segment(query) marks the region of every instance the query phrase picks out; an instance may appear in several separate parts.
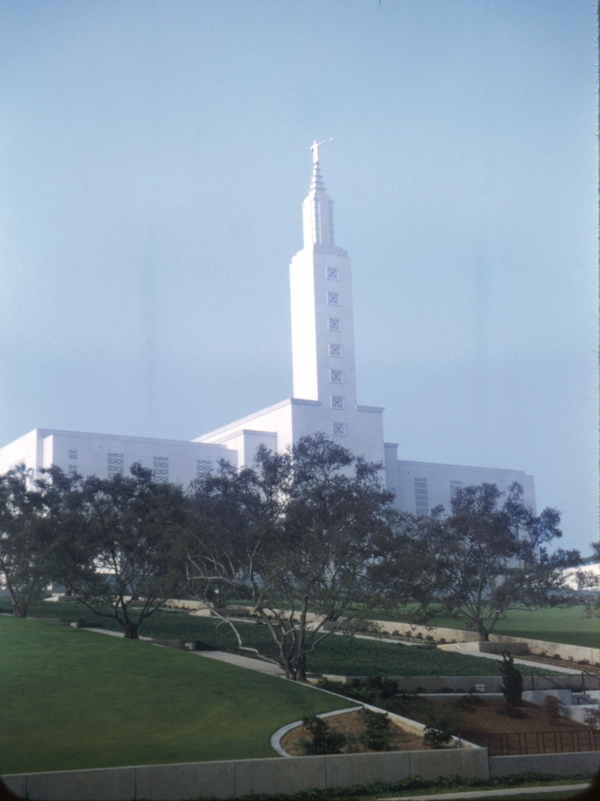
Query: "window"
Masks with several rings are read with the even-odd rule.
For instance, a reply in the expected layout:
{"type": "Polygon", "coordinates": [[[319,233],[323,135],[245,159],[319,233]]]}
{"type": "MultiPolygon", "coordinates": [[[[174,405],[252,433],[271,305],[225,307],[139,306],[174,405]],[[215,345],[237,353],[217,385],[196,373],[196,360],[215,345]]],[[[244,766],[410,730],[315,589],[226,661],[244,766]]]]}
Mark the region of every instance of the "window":
{"type": "Polygon", "coordinates": [[[328,321],[328,329],[331,331],[341,331],[341,320],[337,318],[329,318],[328,321]]]}
{"type": "Polygon", "coordinates": [[[68,458],[71,459],[77,459],[77,450],[69,450],[68,453],[68,458]]]}
{"type": "Polygon", "coordinates": [[[342,345],[338,344],[330,343],[329,346],[329,355],[332,357],[342,357],[343,353],[342,352],[342,345]]]}
{"type": "Polygon", "coordinates": [[[330,381],[334,383],[343,383],[343,372],[340,370],[330,370],[330,381]]]}
{"type": "Polygon", "coordinates": [[[334,422],[332,425],[332,431],[334,436],[346,436],[346,427],[344,423],[338,423],[334,422]]]}
{"type": "Polygon", "coordinates": [[[341,305],[341,298],[340,293],[332,292],[327,292],[327,303],[330,305],[334,305],[338,306],[341,305]]]}
{"type": "Polygon", "coordinates": [[[120,474],[122,475],[124,470],[124,454],[114,453],[108,453],[108,478],[110,479],[114,477],[115,475],[120,474]]]}
{"type": "Polygon", "coordinates": [[[462,485],[462,481],[452,480],[450,482],[450,495],[452,499],[456,494],[459,489],[461,489],[462,485]]]}
{"type": "Polygon", "coordinates": [[[425,515],[429,514],[429,506],[428,497],[427,480],[426,478],[414,477],[416,511],[417,515],[425,515]]]}
{"type": "Polygon", "coordinates": [[[158,482],[169,482],[169,461],[168,457],[153,457],[153,468],[152,472],[154,480],[158,482]]]}
{"type": "Polygon", "coordinates": [[[210,460],[199,459],[196,463],[197,465],[197,478],[202,478],[211,472],[212,468],[212,461],[210,460]]]}
{"type": "Polygon", "coordinates": [[[327,279],[332,280],[339,280],[339,269],[335,267],[327,267],[327,279]]]}
{"type": "Polygon", "coordinates": [[[331,396],[331,408],[336,409],[344,409],[345,405],[344,396],[331,396]]]}

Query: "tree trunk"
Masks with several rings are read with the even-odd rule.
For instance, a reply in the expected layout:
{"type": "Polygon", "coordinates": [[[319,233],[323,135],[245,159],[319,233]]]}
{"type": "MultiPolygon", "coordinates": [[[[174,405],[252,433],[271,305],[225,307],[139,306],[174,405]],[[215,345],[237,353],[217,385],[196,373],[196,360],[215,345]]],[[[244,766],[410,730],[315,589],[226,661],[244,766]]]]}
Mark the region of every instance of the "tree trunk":
{"type": "Polygon", "coordinates": [[[139,636],[137,631],[137,627],[133,628],[134,627],[126,627],[124,633],[124,638],[129,639],[139,639],[139,636]]]}
{"type": "Polygon", "coordinates": [[[13,602],[13,616],[17,618],[26,618],[27,612],[27,605],[18,605],[13,602]]]}

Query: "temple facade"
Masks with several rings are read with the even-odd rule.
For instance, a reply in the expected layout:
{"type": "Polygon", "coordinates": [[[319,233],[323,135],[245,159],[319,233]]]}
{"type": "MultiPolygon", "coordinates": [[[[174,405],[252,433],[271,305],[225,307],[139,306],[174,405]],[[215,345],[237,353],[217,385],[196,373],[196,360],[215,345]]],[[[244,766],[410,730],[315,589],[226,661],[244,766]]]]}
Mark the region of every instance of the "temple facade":
{"type": "Polygon", "coordinates": [[[293,396],[190,441],[181,441],[45,429],[37,429],[0,449],[0,473],[23,462],[33,475],[54,463],[67,472],[106,477],[125,472],[136,461],[153,470],[156,480],[177,482],[185,485],[216,468],[221,458],[236,466],[250,465],[260,444],[278,452],[284,450],[301,437],[321,431],[356,454],[384,465],[383,481],[394,494],[398,509],[424,515],[440,503],[447,508],[457,487],[494,482],[503,493],[516,481],[524,488],[521,499],[535,510],[534,478],[522,471],[409,461],[398,458],[398,444],[384,442],[383,408],[358,404],[356,385],[351,262],[347,252],[335,244],[333,200],[326,192],[319,163],[319,142],[312,145],[313,167],[310,189],[302,207],[303,227],[303,247],[290,262],[290,280],[293,371],[293,396]]]}

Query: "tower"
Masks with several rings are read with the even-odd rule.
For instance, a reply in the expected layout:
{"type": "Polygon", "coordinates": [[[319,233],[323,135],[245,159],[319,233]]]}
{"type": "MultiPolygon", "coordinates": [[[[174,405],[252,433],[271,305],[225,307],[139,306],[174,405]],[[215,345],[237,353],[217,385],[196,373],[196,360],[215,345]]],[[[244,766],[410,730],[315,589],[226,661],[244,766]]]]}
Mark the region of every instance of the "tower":
{"type": "Polygon", "coordinates": [[[309,193],[302,206],[304,247],[292,259],[290,267],[293,373],[293,393],[295,398],[317,401],[326,409],[332,410],[333,427],[329,434],[344,435],[347,424],[347,412],[356,409],[356,382],[352,293],[351,263],[346,251],[335,246],[333,200],[326,192],[319,165],[319,146],[323,144],[314,142],[313,147],[313,171],[309,193]]]}

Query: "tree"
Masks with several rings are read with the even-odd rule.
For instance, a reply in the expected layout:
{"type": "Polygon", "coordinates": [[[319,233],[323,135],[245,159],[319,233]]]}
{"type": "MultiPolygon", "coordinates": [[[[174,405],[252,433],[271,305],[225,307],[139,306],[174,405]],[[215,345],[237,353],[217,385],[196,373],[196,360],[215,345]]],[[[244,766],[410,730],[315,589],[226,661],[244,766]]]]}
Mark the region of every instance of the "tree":
{"type": "MultiPolygon", "coordinates": [[[[597,570],[592,570],[589,571],[579,570],[576,575],[578,589],[573,598],[574,602],[584,605],[584,615],[587,617],[600,617],[600,578],[597,570]]],[[[591,546],[593,553],[593,560],[596,564],[600,563],[600,543],[592,541],[591,546]]]]}
{"type": "Polygon", "coordinates": [[[32,482],[24,465],[20,465],[0,476],[0,569],[13,606],[13,614],[17,617],[25,617],[29,606],[32,602],[41,598],[50,580],[49,556],[53,546],[53,529],[48,525],[46,504],[37,482],[32,482]]]}
{"type": "Polygon", "coordinates": [[[503,661],[500,667],[504,684],[499,686],[504,696],[507,708],[518,707],[522,705],[523,682],[523,678],[522,674],[514,664],[513,657],[509,654],[503,654],[503,661]]]}
{"type": "MultiPolygon", "coordinates": [[[[60,548],[55,560],[55,572],[75,598],[99,616],[114,619],[122,628],[126,638],[137,639],[139,629],[143,622],[170,598],[177,595],[184,585],[184,569],[181,534],[185,520],[185,496],[179,486],[153,480],[151,471],[136,463],[130,468],[131,476],[116,475],[108,480],[92,476],[82,480],[79,487],[68,489],[64,495],[57,491],[55,501],[55,518],[62,531],[60,548]]],[[[61,471],[54,467],[53,476],[60,478],[61,471]]]]}
{"type": "Polygon", "coordinates": [[[223,466],[219,474],[200,481],[191,500],[193,522],[189,546],[189,580],[196,593],[203,597],[215,614],[232,627],[240,648],[258,653],[258,649],[245,645],[241,630],[221,599],[228,595],[250,601],[253,612],[268,629],[277,648],[278,659],[269,659],[281,665],[290,679],[306,681],[306,658],[324,639],[342,628],[344,622],[373,607],[382,596],[373,569],[394,515],[390,505],[393,496],[381,487],[380,466],[367,463],[321,434],[304,437],[286,453],[276,454],[263,447],[258,451],[254,468],[235,469],[223,466]]]}
{"type": "Polygon", "coordinates": [[[415,590],[415,597],[430,617],[436,615],[453,617],[464,621],[468,627],[477,631],[481,640],[489,640],[489,635],[508,610],[524,608],[531,609],[567,603],[563,569],[580,564],[579,552],[558,550],[550,555],[546,547],[549,542],[562,536],[558,527],[560,516],[558,510],[546,508],[538,517],[517,498],[522,491],[518,484],[511,485],[508,499],[501,505],[502,494],[493,483],[459,489],[452,498],[450,514],[446,515],[441,507],[433,511],[417,537],[412,540],[413,552],[426,553],[430,568],[422,579],[425,583],[415,590]]]}

